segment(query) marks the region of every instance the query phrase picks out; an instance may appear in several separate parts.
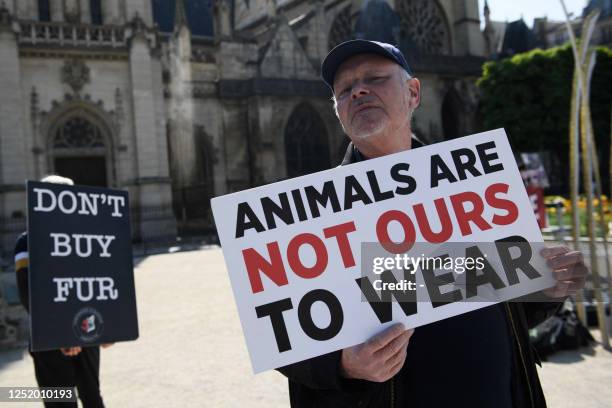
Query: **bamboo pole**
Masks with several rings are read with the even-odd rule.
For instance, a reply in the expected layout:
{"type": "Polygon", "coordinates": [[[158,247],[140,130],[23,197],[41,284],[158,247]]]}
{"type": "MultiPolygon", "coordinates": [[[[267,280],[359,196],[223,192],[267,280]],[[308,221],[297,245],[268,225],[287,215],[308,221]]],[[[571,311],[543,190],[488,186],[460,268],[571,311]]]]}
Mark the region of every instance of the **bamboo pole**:
{"type": "MultiPolygon", "coordinates": [[[[579,191],[579,141],[578,137],[579,111],[579,100],[581,95],[577,70],[574,70],[572,85],[571,112],[569,131],[569,152],[570,174],[570,193],[572,213],[572,240],[574,250],[580,250],[580,219],[578,199],[579,191]]],[[[586,325],[586,313],[584,305],[583,290],[578,290],[575,296],[575,307],[578,318],[586,325]]]]}
{"type": "MultiPolygon", "coordinates": [[[[595,196],[598,200],[598,204],[597,208],[600,220],[599,224],[602,235],[604,249],[606,268],[606,274],[608,282],[610,282],[610,260],[607,237],[608,231],[602,199],[602,186],[599,168],[599,162],[595,145],[590,106],[587,107],[588,114],[587,125],[587,129],[589,140],[589,153],[592,158],[594,177],[595,175],[595,196]]],[[[590,81],[596,58],[596,53],[594,50],[589,56],[586,66],[589,76],[586,83],[590,86],[590,81]]],[[[597,299],[597,292],[603,290],[600,278],[598,274],[593,276],[593,283],[597,299]]],[[[603,312],[603,318],[606,319],[605,314],[605,305],[603,302],[603,296],[601,296],[601,301],[603,312]]],[[[598,308],[598,319],[602,318],[598,308]]],[[[588,91],[585,96],[588,101],[589,99],[588,91]]]]}
{"type": "Polygon", "coordinates": [[[602,338],[602,343],[605,347],[609,347],[608,332],[607,334],[604,306],[602,301],[600,281],[598,268],[596,248],[595,225],[593,202],[593,186],[591,174],[592,170],[590,159],[590,154],[587,125],[588,110],[585,102],[586,98],[582,98],[580,117],[582,160],[583,182],[585,189],[587,201],[587,227],[589,240],[590,260],[590,265],[593,279],[593,283],[597,309],[598,323],[602,338]]]}
{"type": "MultiPolygon", "coordinates": [[[[580,105],[583,88],[583,79],[581,73],[586,53],[582,45],[585,41],[578,45],[572,28],[569,21],[569,17],[563,0],[560,0],[562,6],[566,17],[566,26],[569,36],[575,61],[571,105],[570,130],[570,192],[572,205],[573,235],[572,233],[574,250],[580,250],[580,211],[578,203],[579,189],[579,141],[580,105]]],[[[576,292],[575,301],[576,311],[579,319],[586,325],[587,322],[583,296],[583,289],[576,292]]],[[[585,21],[582,32],[588,36],[589,31],[584,29],[590,21],[590,15],[585,21]]]]}
{"type": "MultiPolygon", "coordinates": [[[[595,140],[592,123],[592,116],[589,104],[588,109],[588,120],[587,124],[590,148],[590,154],[592,158],[596,189],[595,194],[598,201],[599,224],[602,235],[602,239],[604,244],[604,248],[606,267],[606,273],[608,286],[610,281],[611,269],[607,237],[609,232],[609,229],[605,219],[605,210],[603,204],[602,195],[603,195],[599,164],[599,159],[597,154],[595,140]]],[[[590,87],[592,76],[596,62],[597,52],[592,50],[584,66],[587,76],[587,90],[585,97],[590,101],[590,87]]]]}
{"type": "Polygon", "coordinates": [[[574,55],[575,67],[583,94],[580,103],[580,135],[582,155],[583,182],[587,200],[587,226],[589,241],[590,265],[593,278],[594,291],[596,302],[598,321],[603,346],[609,349],[609,341],[604,307],[601,290],[596,251],[594,212],[593,203],[592,163],[590,159],[589,136],[589,125],[590,117],[587,84],[587,76],[582,66],[580,56],[585,54],[588,48],[588,43],[594,27],[594,23],[599,15],[599,11],[590,12],[583,25],[583,37],[581,43],[581,49],[579,53],[575,36],[569,20],[569,16],[563,0],[559,0],[566,16],[566,24],[574,55]]]}

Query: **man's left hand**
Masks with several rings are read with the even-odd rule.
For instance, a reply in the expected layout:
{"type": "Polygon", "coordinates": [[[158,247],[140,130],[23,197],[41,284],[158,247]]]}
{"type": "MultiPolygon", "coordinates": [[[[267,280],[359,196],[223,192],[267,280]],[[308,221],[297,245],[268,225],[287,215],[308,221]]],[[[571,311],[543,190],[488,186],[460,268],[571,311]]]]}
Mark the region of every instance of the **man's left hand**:
{"type": "Polygon", "coordinates": [[[77,347],[75,347],[60,348],[60,350],[64,356],[70,357],[74,357],[78,355],[82,350],[81,347],[75,346],[77,347]]]}
{"type": "Polygon", "coordinates": [[[543,291],[546,296],[553,298],[563,298],[567,296],[576,294],[576,292],[584,288],[586,275],[588,274],[588,269],[584,262],[582,251],[571,251],[567,246],[560,245],[544,248],[540,253],[547,261],[548,266],[552,268],[554,277],[556,281],[556,285],[543,291]]]}

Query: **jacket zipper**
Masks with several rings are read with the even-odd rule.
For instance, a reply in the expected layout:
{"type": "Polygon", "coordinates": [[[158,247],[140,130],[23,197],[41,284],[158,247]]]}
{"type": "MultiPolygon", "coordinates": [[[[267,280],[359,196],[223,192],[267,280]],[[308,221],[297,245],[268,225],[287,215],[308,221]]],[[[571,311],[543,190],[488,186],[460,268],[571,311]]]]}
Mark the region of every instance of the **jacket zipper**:
{"type": "Polygon", "coordinates": [[[509,317],[513,332],[518,348],[521,362],[522,366],[529,392],[531,406],[535,408],[535,403],[534,403],[532,390],[528,375],[527,368],[521,345],[516,328],[512,314],[508,304],[506,302],[505,305],[509,317]]]}

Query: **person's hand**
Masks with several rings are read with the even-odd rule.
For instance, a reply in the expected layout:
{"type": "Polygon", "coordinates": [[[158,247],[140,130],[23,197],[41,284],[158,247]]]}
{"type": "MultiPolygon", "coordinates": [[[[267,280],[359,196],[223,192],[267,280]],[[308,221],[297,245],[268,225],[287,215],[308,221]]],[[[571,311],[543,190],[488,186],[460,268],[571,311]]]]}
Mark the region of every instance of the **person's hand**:
{"type": "Polygon", "coordinates": [[[583,254],[579,251],[572,251],[566,246],[561,245],[544,248],[540,254],[547,260],[547,264],[553,269],[553,276],[556,281],[556,285],[543,291],[546,296],[553,298],[563,298],[569,295],[573,295],[584,287],[586,276],[588,273],[588,268],[584,263],[583,254]]]}
{"type": "Polygon", "coordinates": [[[376,382],[383,382],[393,377],[402,367],[405,361],[407,346],[410,338],[414,332],[414,329],[406,330],[403,324],[399,323],[392,326],[381,333],[372,337],[366,342],[353,347],[347,348],[342,350],[341,362],[341,369],[342,375],[346,378],[359,379],[363,379],[376,382]]]}
{"type": "Polygon", "coordinates": [[[107,348],[112,346],[113,344],[114,346],[114,342],[112,343],[107,343],[101,344],[102,349],[103,348],[107,348]]]}
{"type": "Polygon", "coordinates": [[[77,347],[79,346],[75,347],[60,348],[60,350],[65,356],[72,357],[77,356],[81,351],[81,347],[77,347]]]}

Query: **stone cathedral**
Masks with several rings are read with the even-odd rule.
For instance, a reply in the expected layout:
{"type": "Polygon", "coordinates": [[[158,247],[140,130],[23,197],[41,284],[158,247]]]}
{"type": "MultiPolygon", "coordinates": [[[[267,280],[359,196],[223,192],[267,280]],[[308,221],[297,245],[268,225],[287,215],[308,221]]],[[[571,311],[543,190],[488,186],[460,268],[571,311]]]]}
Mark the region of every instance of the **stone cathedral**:
{"type": "Polygon", "coordinates": [[[9,261],[16,236],[26,228],[25,181],[54,173],[73,178],[77,183],[129,190],[134,240],[143,242],[171,238],[178,234],[205,233],[213,230],[209,199],[215,196],[336,166],[347,142],[332,110],[331,94],[319,78],[320,61],[333,46],[350,38],[365,38],[395,43],[404,51],[415,74],[422,82],[422,104],[413,118],[415,134],[430,142],[466,135],[478,129],[476,81],[485,57],[492,53],[491,39],[481,30],[477,0],[0,0],[0,251],[9,261]]]}

